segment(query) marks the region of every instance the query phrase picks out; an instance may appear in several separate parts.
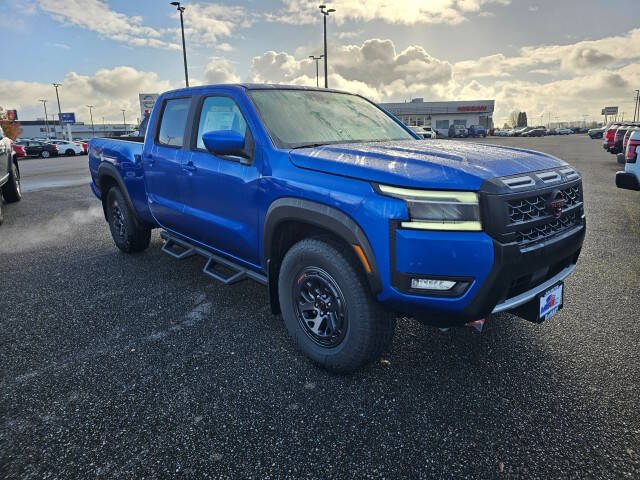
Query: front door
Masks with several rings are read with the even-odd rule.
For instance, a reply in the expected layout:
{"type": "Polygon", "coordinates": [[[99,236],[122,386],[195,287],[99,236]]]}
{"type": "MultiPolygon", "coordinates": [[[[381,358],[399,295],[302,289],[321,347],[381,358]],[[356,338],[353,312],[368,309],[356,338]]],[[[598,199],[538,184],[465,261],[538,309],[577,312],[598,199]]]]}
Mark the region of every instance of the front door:
{"type": "Polygon", "coordinates": [[[218,156],[206,151],[201,135],[209,131],[234,130],[244,136],[246,142],[252,142],[251,132],[239,107],[230,96],[210,96],[202,99],[200,114],[195,121],[197,132],[191,149],[186,151],[183,159],[185,173],[185,218],[188,223],[189,236],[217,250],[254,265],[258,265],[258,232],[257,203],[259,172],[253,159],[218,156]]]}
{"type": "Polygon", "coordinates": [[[148,139],[143,154],[143,162],[149,207],[152,214],[162,227],[173,230],[179,230],[183,219],[182,187],[181,183],[184,177],[182,166],[184,140],[188,115],[191,104],[191,98],[176,98],[166,100],[164,104],[157,136],[153,139],[148,139]]]}

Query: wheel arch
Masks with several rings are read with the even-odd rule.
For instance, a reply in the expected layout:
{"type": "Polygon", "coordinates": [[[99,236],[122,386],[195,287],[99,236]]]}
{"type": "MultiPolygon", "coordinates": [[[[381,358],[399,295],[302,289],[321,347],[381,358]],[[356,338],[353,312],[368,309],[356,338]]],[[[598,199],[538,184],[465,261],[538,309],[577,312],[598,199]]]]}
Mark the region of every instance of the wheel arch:
{"type": "Polygon", "coordinates": [[[265,218],[263,241],[263,252],[264,266],[268,274],[271,308],[274,313],[279,313],[278,282],[278,275],[281,262],[288,249],[295,243],[305,238],[324,235],[330,235],[336,240],[343,242],[350,246],[353,250],[355,257],[359,259],[371,290],[374,295],[381,290],[381,281],[374,253],[364,231],[352,218],[336,208],[312,201],[289,197],[276,200],[270,205],[265,218]],[[356,247],[360,248],[365,260],[356,252],[356,247]],[[365,267],[364,260],[368,263],[369,269],[365,267]]]}
{"type": "Polygon", "coordinates": [[[100,196],[102,203],[104,216],[107,221],[106,199],[109,189],[115,186],[119,188],[127,204],[127,207],[132,211],[137,222],[140,222],[138,218],[128,191],[120,174],[116,167],[107,163],[103,163],[99,166],[96,181],[97,179],[96,185],[100,192],[100,196]]]}

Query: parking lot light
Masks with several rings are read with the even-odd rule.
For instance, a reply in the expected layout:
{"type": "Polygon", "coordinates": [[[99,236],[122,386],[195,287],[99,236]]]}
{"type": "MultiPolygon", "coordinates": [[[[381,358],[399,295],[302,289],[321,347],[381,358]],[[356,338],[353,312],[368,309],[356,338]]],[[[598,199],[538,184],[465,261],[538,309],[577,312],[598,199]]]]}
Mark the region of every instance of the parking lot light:
{"type": "Polygon", "coordinates": [[[169,4],[175,6],[180,13],[180,19],[182,40],[183,54],[184,65],[185,77],[185,81],[186,87],[189,87],[187,64],[186,50],[184,29],[183,14],[185,7],[181,6],[180,2],[174,1],[169,4]]]}

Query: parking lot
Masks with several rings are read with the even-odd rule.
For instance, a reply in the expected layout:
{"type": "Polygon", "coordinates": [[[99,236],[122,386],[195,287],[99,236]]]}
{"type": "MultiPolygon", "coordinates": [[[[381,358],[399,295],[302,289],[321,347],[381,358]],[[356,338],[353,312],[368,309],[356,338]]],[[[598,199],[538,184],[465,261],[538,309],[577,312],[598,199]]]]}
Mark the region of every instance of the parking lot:
{"type": "Polygon", "coordinates": [[[21,165],[25,195],[21,203],[5,205],[5,222],[0,229],[0,343],[0,478],[461,478],[638,478],[640,474],[640,361],[640,317],[637,310],[640,293],[640,195],[615,188],[616,159],[584,134],[564,137],[490,138],[481,140],[542,150],[567,160],[583,174],[588,231],[578,269],[567,281],[566,307],[546,324],[535,325],[504,314],[490,319],[481,336],[467,329],[442,332],[408,319],[400,319],[391,350],[378,363],[350,376],[333,375],[316,367],[294,349],[280,318],[270,313],[266,288],[252,282],[226,287],[201,275],[202,259],[192,258],[178,262],[162,254],[159,232],[153,234],[151,247],[140,255],[124,256],[113,244],[99,204],[88,188],[87,157],[24,160],[21,165]]]}

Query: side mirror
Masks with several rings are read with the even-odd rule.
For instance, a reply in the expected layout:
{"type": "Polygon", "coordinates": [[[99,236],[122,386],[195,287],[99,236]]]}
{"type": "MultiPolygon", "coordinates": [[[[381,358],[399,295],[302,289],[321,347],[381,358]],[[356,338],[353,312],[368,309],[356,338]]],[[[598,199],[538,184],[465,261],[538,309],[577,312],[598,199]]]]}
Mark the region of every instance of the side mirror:
{"type": "Polygon", "coordinates": [[[230,155],[246,158],[250,157],[245,149],[245,137],[236,131],[234,130],[219,130],[217,131],[210,131],[203,134],[202,137],[203,142],[207,150],[213,154],[218,155],[230,155]]]}

